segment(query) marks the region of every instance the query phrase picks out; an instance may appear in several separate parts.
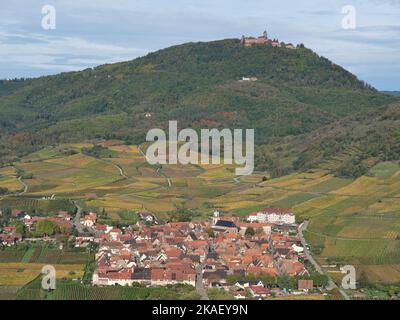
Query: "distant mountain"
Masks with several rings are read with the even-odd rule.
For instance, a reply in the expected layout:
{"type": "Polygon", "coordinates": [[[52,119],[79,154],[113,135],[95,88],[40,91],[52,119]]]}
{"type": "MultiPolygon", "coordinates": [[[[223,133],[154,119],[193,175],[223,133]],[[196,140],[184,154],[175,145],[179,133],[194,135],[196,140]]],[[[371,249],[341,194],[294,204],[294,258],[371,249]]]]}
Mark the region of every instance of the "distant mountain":
{"type": "Polygon", "coordinates": [[[400,91],[383,91],[383,93],[390,95],[397,96],[395,97],[400,97],[400,91]]]}
{"type": "Polygon", "coordinates": [[[190,43],[168,48],[128,62],[105,65],[92,69],[33,79],[0,82],[0,157],[3,162],[33,151],[47,145],[96,138],[117,138],[133,143],[143,142],[147,130],[157,127],[167,127],[168,120],[178,120],[179,128],[190,127],[197,129],[208,127],[217,128],[254,128],[256,132],[256,142],[260,145],[271,145],[289,137],[302,136],[330,125],[355,113],[362,114],[396,101],[395,97],[381,93],[359,80],[348,71],[302,46],[294,50],[261,45],[250,47],[243,47],[237,38],[203,43],[190,43]],[[239,81],[243,77],[256,77],[258,81],[239,81]]]}

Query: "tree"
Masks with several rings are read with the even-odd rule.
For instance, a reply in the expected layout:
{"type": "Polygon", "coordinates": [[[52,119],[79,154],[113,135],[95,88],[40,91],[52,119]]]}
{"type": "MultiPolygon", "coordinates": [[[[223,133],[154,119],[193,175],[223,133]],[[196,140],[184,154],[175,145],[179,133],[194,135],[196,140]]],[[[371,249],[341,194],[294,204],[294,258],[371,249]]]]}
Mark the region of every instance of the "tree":
{"type": "Polygon", "coordinates": [[[35,226],[35,233],[34,231],[35,236],[45,236],[45,235],[49,236],[53,235],[59,230],[58,226],[55,222],[47,220],[42,220],[44,221],[38,221],[35,226]]]}
{"type": "Polygon", "coordinates": [[[296,284],[294,280],[295,279],[293,279],[287,275],[283,275],[279,277],[278,276],[278,281],[277,281],[280,288],[287,289],[292,289],[296,288],[296,284]]]}
{"type": "Polygon", "coordinates": [[[366,271],[362,271],[360,274],[358,281],[358,286],[362,288],[368,287],[369,283],[369,281],[367,276],[365,272],[366,271]]]}
{"type": "Polygon", "coordinates": [[[23,236],[27,235],[26,234],[26,228],[24,224],[20,221],[17,221],[15,224],[15,232],[21,234],[23,236]]]}
{"type": "Polygon", "coordinates": [[[210,238],[214,238],[215,237],[215,233],[214,232],[210,227],[207,231],[207,233],[210,238]]]}
{"type": "Polygon", "coordinates": [[[255,231],[252,227],[248,227],[246,230],[245,235],[248,236],[253,236],[255,235],[255,231]]]}
{"type": "Polygon", "coordinates": [[[222,289],[213,288],[208,290],[208,296],[210,299],[211,300],[234,300],[234,296],[230,293],[222,289]]]}

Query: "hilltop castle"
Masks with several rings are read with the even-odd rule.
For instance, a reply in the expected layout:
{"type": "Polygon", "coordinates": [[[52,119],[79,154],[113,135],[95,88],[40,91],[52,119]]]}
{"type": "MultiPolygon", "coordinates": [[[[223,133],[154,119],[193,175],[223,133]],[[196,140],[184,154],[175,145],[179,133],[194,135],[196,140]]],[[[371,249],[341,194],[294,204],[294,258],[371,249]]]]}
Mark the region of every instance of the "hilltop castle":
{"type": "Polygon", "coordinates": [[[254,37],[246,37],[243,35],[241,40],[241,44],[247,47],[249,47],[255,45],[270,45],[274,47],[281,47],[289,49],[296,49],[296,47],[291,43],[286,44],[276,39],[273,40],[268,38],[268,34],[265,30],[262,35],[256,38],[254,37]]]}

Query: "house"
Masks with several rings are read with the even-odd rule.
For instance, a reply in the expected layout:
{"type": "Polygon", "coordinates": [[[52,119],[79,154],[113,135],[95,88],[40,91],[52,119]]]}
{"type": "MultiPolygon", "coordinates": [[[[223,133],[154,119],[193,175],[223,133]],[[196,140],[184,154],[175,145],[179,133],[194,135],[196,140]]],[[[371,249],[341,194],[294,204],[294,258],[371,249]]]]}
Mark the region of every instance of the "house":
{"type": "Polygon", "coordinates": [[[239,290],[237,290],[233,292],[233,296],[234,296],[236,300],[243,300],[247,298],[245,290],[241,289],[239,290]]]}
{"type": "Polygon", "coordinates": [[[17,209],[12,209],[12,211],[11,215],[13,218],[17,218],[18,219],[23,217],[25,212],[21,210],[17,209]]]}
{"type": "Polygon", "coordinates": [[[118,270],[108,270],[105,272],[94,272],[92,279],[92,283],[95,285],[119,285],[121,286],[132,285],[133,281],[132,276],[132,270],[130,269],[122,269],[118,270]]]}
{"type": "Polygon", "coordinates": [[[251,77],[242,77],[242,80],[239,81],[243,82],[254,82],[258,81],[258,78],[253,76],[251,77]]]}
{"type": "Polygon", "coordinates": [[[75,247],[87,247],[89,244],[90,243],[94,241],[94,237],[85,237],[81,236],[83,237],[76,237],[75,242],[75,247]]]}
{"type": "Polygon", "coordinates": [[[17,233],[13,233],[9,234],[0,234],[0,243],[1,243],[5,245],[13,245],[17,243],[22,241],[22,235],[17,233]]]}
{"type": "Polygon", "coordinates": [[[264,286],[263,282],[259,280],[259,281],[256,280],[252,281],[240,280],[242,281],[237,281],[235,284],[236,287],[239,288],[245,289],[251,287],[264,287],[264,286]]]}
{"type": "Polygon", "coordinates": [[[266,214],[265,214],[261,212],[254,212],[256,213],[252,213],[247,217],[247,221],[251,223],[258,222],[263,223],[261,222],[266,222],[267,220],[266,214]]]}
{"type": "Polygon", "coordinates": [[[265,222],[273,224],[286,225],[290,225],[295,224],[295,216],[292,212],[287,209],[279,208],[266,208],[258,212],[250,214],[247,219],[250,222],[254,222],[265,223],[265,222]]]}
{"type": "Polygon", "coordinates": [[[61,218],[67,221],[70,221],[72,218],[70,214],[66,211],[59,211],[57,217],[61,218]]]}
{"type": "Polygon", "coordinates": [[[100,224],[97,223],[95,227],[96,231],[102,233],[108,233],[106,232],[112,230],[112,227],[106,226],[108,225],[100,224]]]}
{"type": "Polygon", "coordinates": [[[143,220],[149,222],[154,222],[156,220],[154,215],[148,212],[141,212],[140,214],[139,212],[139,217],[143,220]]]}
{"type": "Polygon", "coordinates": [[[281,273],[281,274],[285,274],[289,276],[298,276],[309,275],[308,271],[305,268],[304,264],[298,261],[293,260],[281,259],[280,261],[280,265],[279,269],[281,273]]]}
{"type": "Polygon", "coordinates": [[[304,248],[296,245],[297,244],[293,244],[292,247],[293,250],[298,254],[300,254],[304,252],[304,248]]]}
{"type": "Polygon", "coordinates": [[[83,223],[84,226],[90,228],[94,226],[97,220],[97,215],[94,213],[91,212],[87,215],[85,215],[83,223]]]}
{"type": "Polygon", "coordinates": [[[314,287],[314,285],[313,280],[299,280],[298,283],[298,290],[303,291],[308,291],[313,289],[314,287]]]}
{"type": "Polygon", "coordinates": [[[249,289],[250,292],[253,297],[258,298],[262,298],[267,297],[271,294],[270,289],[266,288],[262,286],[250,286],[249,289]]]}
{"type": "Polygon", "coordinates": [[[243,235],[245,235],[247,229],[250,228],[251,228],[256,231],[259,230],[261,230],[264,234],[268,235],[271,234],[272,229],[271,224],[264,223],[260,223],[256,221],[257,222],[248,222],[250,223],[243,222],[239,222],[237,223],[237,227],[240,228],[240,233],[243,235]]]}
{"type": "Polygon", "coordinates": [[[117,228],[114,228],[109,232],[110,240],[115,241],[117,241],[122,234],[122,231],[121,230],[117,228]]]}
{"type": "Polygon", "coordinates": [[[3,232],[6,234],[10,234],[14,232],[15,228],[15,226],[7,226],[3,227],[3,232]]]}

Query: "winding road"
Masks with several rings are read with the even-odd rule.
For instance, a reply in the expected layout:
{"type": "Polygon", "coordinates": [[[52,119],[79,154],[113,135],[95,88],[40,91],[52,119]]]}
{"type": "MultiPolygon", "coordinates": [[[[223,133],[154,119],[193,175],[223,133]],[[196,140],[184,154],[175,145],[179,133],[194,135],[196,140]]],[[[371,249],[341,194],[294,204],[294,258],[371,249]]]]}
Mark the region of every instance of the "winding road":
{"type": "Polygon", "coordinates": [[[23,185],[24,189],[22,192],[18,193],[15,194],[18,196],[22,195],[26,193],[27,193],[28,189],[28,185],[22,180],[22,176],[21,176],[16,179],[23,185]]]}
{"type": "Polygon", "coordinates": [[[338,289],[338,290],[345,300],[350,300],[350,298],[345,291],[338,286],[336,284],[328,274],[324,272],[320,265],[318,263],[313,257],[310,252],[306,241],[304,237],[303,233],[307,228],[309,224],[309,221],[304,221],[299,227],[298,229],[298,233],[301,240],[302,246],[303,246],[305,255],[309,262],[313,265],[315,269],[319,274],[326,275],[328,278],[328,283],[327,290],[329,290],[338,289]]]}

